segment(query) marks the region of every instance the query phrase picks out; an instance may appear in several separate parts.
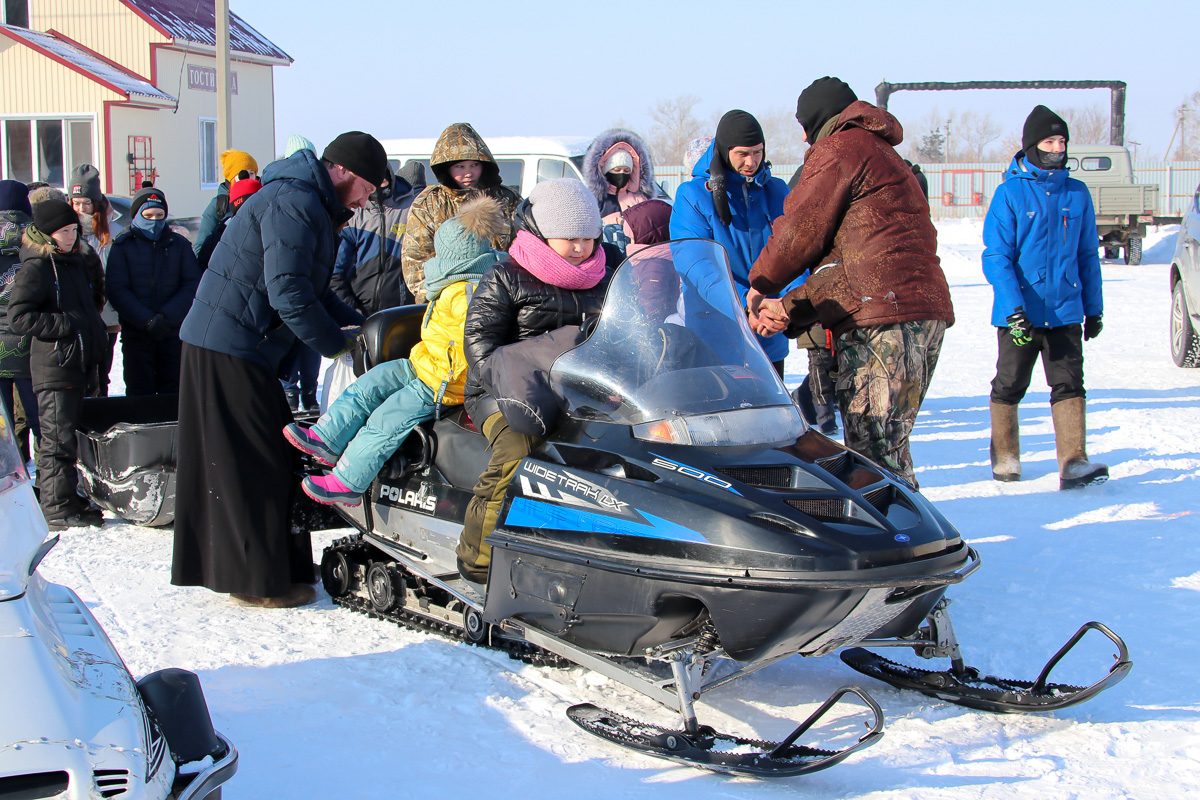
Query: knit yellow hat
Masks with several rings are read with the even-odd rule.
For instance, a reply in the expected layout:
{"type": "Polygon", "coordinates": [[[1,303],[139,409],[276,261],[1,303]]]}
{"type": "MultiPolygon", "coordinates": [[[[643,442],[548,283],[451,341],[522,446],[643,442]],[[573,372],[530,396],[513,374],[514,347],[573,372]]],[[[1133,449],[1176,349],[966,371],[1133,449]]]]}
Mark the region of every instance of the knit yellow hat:
{"type": "Polygon", "coordinates": [[[232,181],[243,169],[254,173],[258,173],[258,165],[254,158],[246,152],[230,149],[221,154],[222,173],[226,181],[232,181]]]}

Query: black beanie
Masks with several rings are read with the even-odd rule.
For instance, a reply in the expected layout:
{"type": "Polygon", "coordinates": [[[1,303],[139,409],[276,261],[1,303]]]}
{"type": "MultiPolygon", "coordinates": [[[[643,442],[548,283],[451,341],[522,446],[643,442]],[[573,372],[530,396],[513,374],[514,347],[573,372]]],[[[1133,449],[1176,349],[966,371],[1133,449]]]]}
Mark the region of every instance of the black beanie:
{"type": "MultiPolygon", "coordinates": [[[[716,212],[723,224],[728,225],[732,219],[726,194],[726,181],[725,170],[733,168],[728,159],[728,150],[737,147],[751,147],[765,143],[765,138],[760,124],[754,116],[742,110],[735,109],[728,112],[719,120],[713,145],[713,154],[709,168],[709,188],[712,195],[716,212]]],[[[766,161],[764,152],[764,165],[766,161]]]]}
{"type": "Polygon", "coordinates": [[[1024,124],[1022,139],[1022,149],[1027,150],[1036,147],[1039,142],[1052,136],[1061,135],[1069,142],[1069,132],[1067,124],[1060,116],[1043,105],[1037,105],[1029,115],[1024,124]]]}
{"type": "Polygon", "coordinates": [[[37,204],[33,209],[33,223],[36,229],[47,236],[50,236],[59,230],[67,226],[79,224],[79,217],[72,207],[68,202],[58,199],[48,199],[37,204]]]}
{"type": "Polygon", "coordinates": [[[152,207],[161,207],[165,214],[168,208],[165,196],[161,189],[152,186],[150,187],[141,189],[134,195],[131,205],[131,216],[136,217],[140,212],[143,206],[148,205],[152,207]]]}
{"type": "Polygon", "coordinates": [[[70,198],[85,198],[91,200],[96,207],[96,211],[100,210],[106,205],[106,200],[100,188],[100,174],[97,168],[87,163],[78,165],[72,170],[68,187],[70,198]]]}
{"type": "Polygon", "coordinates": [[[825,76],[813,82],[798,96],[796,118],[803,128],[809,144],[815,144],[815,138],[827,122],[838,115],[850,105],[859,99],[848,84],[835,77],[825,76]]]}
{"type": "Polygon", "coordinates": [[[351,131],[339,135],[325,148],[322,158],[344,168],[377,187],[381,185],[388,177],[387,155],[381,143],[371,135],[360,131],[351,131]]]}

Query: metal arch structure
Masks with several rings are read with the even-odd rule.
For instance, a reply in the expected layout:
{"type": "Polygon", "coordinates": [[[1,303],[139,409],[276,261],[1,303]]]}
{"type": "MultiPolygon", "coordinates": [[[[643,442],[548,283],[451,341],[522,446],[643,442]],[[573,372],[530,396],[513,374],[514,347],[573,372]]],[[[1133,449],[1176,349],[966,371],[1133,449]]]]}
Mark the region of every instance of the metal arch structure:
{"type": "Polygon", "coordinates": [[[1043,80],[1039,81],[990,81],[890,83],[883,80],[876,88],[876,105],[886,110],[891,93],[901,91],[987,90],[992,89],[1109,89],[1111,93],[1110,132],[1110,144],[1124,146],[1124,134],[1126,83],[1121,81],[1077,80],[1073,81],[1043,80]]]}

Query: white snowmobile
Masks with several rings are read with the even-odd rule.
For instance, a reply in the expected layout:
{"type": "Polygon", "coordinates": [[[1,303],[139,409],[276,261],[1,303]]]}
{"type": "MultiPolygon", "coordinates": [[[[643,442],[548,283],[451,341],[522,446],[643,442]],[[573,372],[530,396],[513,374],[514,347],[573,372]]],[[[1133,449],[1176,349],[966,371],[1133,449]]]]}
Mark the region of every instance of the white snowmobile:
{"type": "Polygon", "coordinates": [[[196,674],[178,669],[160,670],[136,682],[87,606],[70,588],[45,581],[36,568],[60,537],[46,540],[48,528],[14,442],[10,422],[0,408],[0,657],[4,678],[0,685],[0,798],[134,798],[192,800],[220,798],[222,785],[237,772],[238,753],[229,740],[214,730],[196,674]]]}
{"type": "MultiPolygon", "coordinates": [[[[1085,625],[1034,681],[998,680],[964,665],[946,608],[945,590],[976,571],[981,558],[923,495],[881,467],[808,428],[751,332],[733,286],[724,250],[709,240],[683,240],[649,247],[631,256],[613,276],[602,313],[581,344],[557,358],[545,381],[561,403],[563,418],[540,449],[518,466],[493,533],[491,567],[483,596],[458,576],[454,552],[472,487],[487,462],[486,440],[457,413],[414,431],[355,508],[337,508],[361,533],[335,542],[322,557],[323,585],[336,602],[373,615],[503,650],[535,664],[573,663],[604,674],[681,713],[682,727],[670,731],[583,703],[567,712],[582,728],[622,746],[714,770],[768,776],[803,774],[828,767],[882,736],[882,712],[865,690],[844,686],[780,743],[723,734],[697,722],[695,704],[703,694],[792,655],[821,656],[842,649],[845,663],[872,677],[971,707],[1012,712],[1045,711],[1075,704],[1120,681],[1132,667],[1123,641],[1098,622],[1085,625]],[[1091,686],[1049,683],[1049,670],[1090,629],[1109,637],[1119,651],[1115,664],[1091,686]],[[833,706],[856,697],[868,708],[867,732],[838,750],[797,743],[833,706]],[[925,658],[949,658],[950,669],[918,669],[883,659],[864,647],[901,647],[925,658]],[[648,309],[645,276],[675,291],[665,311],[648,309]]],[[[364,328],[364,368],[406,354],[418,337],[423,307],[406,307],[376,314],[364,328]]]]}

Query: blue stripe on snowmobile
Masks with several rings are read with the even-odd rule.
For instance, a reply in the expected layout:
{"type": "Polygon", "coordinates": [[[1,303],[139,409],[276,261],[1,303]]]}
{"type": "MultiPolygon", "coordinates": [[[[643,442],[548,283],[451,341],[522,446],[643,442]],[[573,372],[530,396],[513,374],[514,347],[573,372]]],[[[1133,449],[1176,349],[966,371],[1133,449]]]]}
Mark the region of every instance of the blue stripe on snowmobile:
{"type": "Polygon", "coordinates": [[[640,512],[649,524],[634,521],[521,498],[514,498],[504,522],[507,526],[541,529],[564,530],[635,536],[680,541],[708,543],[702,534],[680,525],[644,512],[640,512]]]}

